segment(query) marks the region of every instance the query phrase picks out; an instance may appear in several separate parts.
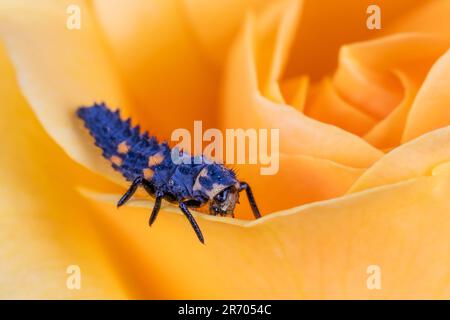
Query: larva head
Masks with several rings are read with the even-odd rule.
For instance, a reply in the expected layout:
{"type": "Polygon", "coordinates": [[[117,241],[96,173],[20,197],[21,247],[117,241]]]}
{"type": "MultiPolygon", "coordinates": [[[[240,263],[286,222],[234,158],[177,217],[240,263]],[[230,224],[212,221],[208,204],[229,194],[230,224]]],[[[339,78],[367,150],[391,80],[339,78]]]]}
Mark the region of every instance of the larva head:
{"type": "Polygon", "coordinates": [[[234,172],[222,165],[216,164],[211,164],[204,167],[200,172],[197,177],[193,188],[194,192],[198,192],[207,197],[209,205],[209,213],[214,215],[233,216],[235,206],[239,199],[239,183],[234,172]]]}
{"type": "Polygon", "coordinates": [[[233,185],[226,188],[221,191],[215,196],[213,198],[210,202],[209,208],[210,214],[216,215],[229,216],[234,217],[234,210],[235,206],[239,201],[239,192],[236,186],[233,185]]]}

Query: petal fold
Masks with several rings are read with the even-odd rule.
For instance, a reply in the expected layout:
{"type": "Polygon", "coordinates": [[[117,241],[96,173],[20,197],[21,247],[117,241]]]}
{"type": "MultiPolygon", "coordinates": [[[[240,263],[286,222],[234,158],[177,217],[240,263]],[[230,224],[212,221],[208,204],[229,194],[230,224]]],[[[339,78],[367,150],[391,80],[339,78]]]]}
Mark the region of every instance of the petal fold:
{"type": "Polygon", "coordinates": [[[0,180],[2,184],[0,191],[0,299],[121,299],[133,297],[136,289],[123,283],[123,278],[119,277],[109,249],[99,231],[100,226],[93,219],[92,206],[74,190],[74,186],[82,181],[93,187],[103,187],[108,184],[101,183],[99,178],[88,174],[85,169],[75,164],[54,142],[45,132],[22,96],[15,80],[13,68],[9,62],[2,46],[0,46],[0,95],[2,99],[2,105],[0,109],[0,127],[3,133],[7,133],[2,140],[2,155],[0,159],[0,180]],[[81,287],[77,289],[67,285],[68,282],[74,286],[78,275],[81,287]]]}
{"type": "Polygon", "coordinates": [[[114,204],[120,195],[85,194],[92,199],[107,227],[131,241],[131,246],[118,245],[117,250],[127,250],[136,268],[132,273],[133,277],[150,291],[155,287],[163,287],[162,298],[186,299],[326,299],[340,298],[357,299],[444,299],[450,297],[450,271],[446,267],[450,262],[448,234],[450,230],[450,201],[450,182],[447,175],[438,175],[430,177],[423,177],[335,199],[302,206],[273,214],[254,221],[220,218],[194,213],[206,240],[205,245],[200,244],[184,216],[180,212],[162,211],[150,231],[147,224],[151,203],[145,201],[131,202],[121,215],[116,214],[114,204]],[[370,290],[368,284],[369,266],[378,266],[381,272],[381,290],[370,290]],[[152,278],[144,270],[152,270],[152,278]]]}
{"type": "Polygon", "coordinates": [[[408,141],[435,129],[450,125],[450,90],[448,90],[450,83],[450,50],[443,54],[433,66],[419,91],[413,104],[407,120],[406,127],[402,139],[408,141]]]}
{"type": "MultiPolygon", "coordinates": [[[[253,44],[258,39],[264,39],[264,34],[257,34],[258,19],[250,16],[231,50],[225,80],[225,89],[222,128],[280,128],[280,152],[287,154],[301,154],[331,160],[341,164],[357,167],[364,167],[370,165],[381,156],[382,152],[371,146],[362,139],[341,129],[320,122],[307,117],[288,105],[273,102],[270,98],[265,97],[258,91],[259,75],[257,67],[257,59],[253,44]]],[[[272,64],[281,64],[283,62],[272,62],[272,64]]],[[[274,46],[279,45],[273,42],[274,46]]]]}
{"type": "Polygon", "coordinates": [[[362,175],[355,183],[352,187],[349,192],[355,192],[369,189],[388,184],[392,184],[407,180],[430,175],[434,167],[450,160],[450,126],[432,131],[421,136],[392,150],[377,162],[362,175]]]}
{"type": "Polygon", "coordinates": [[[119,177],[104,162],[82,124],[75,116],[76,109],[82,105],[90,105],[95,101],[104,101],[114,108],[119,107],[127,113],[127,103],[116,69],[93,18],[89,8],[84,1],[23,1],[7,1],[0,3],[0,34],[4,40],[7,51],[15,67],[19,84],[22,92],[46,130],[65,151],[75,160],[93,170],[109,177],[119,177]],[[81,25],[79,30],[66,28],[69,15],[66,10],[70,5],[79,7],[81,25]]]}
{"type": "Polygon", "coordinates": [[[93,6],[99,21],[119,67],[133,104],[133,113],[139,120],[141,126],[160,138],[169,140],[174,129],[191,127],[194,120],[203,120],[203,127],[217,127],[217,118],[218,96],[220,89],[220,81],[219,70],[208,61],[191,26],[181,1],[158,0],[154,1],[138,0],[123,1],[119,0],[95,0],[93,6]]]}

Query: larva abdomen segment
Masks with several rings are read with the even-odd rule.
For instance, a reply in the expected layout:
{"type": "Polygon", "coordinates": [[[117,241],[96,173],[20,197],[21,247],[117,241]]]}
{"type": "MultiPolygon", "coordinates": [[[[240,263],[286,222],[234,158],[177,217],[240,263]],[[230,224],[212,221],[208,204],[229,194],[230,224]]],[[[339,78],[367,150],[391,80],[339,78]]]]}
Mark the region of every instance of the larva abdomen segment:
{"type": "Polygon", "coordinates": [[[148,165],[153,164],[155,165],[160,164],[170,153],[169,147],[165,144],[159,144],[155,137],[149,137],[147,132],[141,134],[139,126],[132,127],[130,119],[126,120],[121,119],[119,110],[115,111],[108,109],[104,103],[91,106],[78,108],[77,114],[84,122],[85,126],[94,138],[96,144],[102,151],[103,156],[111,162],[113,168],[119,171],[128,180],[133,180],[139,176],[145,176],[150,180],[152,172],[148,165]]]}

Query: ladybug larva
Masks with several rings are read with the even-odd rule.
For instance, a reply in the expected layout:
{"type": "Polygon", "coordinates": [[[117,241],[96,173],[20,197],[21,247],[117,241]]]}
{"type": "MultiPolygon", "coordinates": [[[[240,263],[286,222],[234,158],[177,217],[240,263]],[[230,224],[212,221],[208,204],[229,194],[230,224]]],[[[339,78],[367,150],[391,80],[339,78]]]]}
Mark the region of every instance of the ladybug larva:
{"type": "Polygon", "coordinates": [[[204,244],[204,238],[200,229],[189,209],[202,207],[208,205],[210,214],[233,217],[235,206],[239,199],[239,193],[245,189],[255,218],[261,217],[250,186],[245,182],[238,180],[234,171],[221,164],[204,161],[194,161],[194,155],[189,162],[176,163],[172,160],[170,148],[167,143],[159,143],[155,137],[150,136],[147,132],[141,134],[139,126],[133,127],[130,119],[126,120],[121,119],[119,110],[111,111],[105,104],[101,103],[86,107],[81,107],[77,110],[77,114],[84,122],[85,126],[94,138],[96,146],[102,149],[103,156],[110,161],[113,168],[121,173],[131,184],[129,188],[117,203],[118,207],[124,205],[133,195],[140,185],[151,196],[155,198],[155,203],[149,221],[150,227],[156,219],[163,199],[172,203],[176,203],[187,218],[195,231],[199,240],[204,244]]]}

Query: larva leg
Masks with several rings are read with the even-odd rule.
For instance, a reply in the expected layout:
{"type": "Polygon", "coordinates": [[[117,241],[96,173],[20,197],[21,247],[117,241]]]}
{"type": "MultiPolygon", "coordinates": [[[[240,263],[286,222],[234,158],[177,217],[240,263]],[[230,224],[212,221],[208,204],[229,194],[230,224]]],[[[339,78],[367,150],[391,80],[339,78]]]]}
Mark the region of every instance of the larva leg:
{"type": "Polygon", "coordinates": [[[142,177],[137,177],[132,183],[130,187],[127,191],[118,202],[117,205],[117,207],[119,207],[125,204],[133,195],[136,191],[138,186],[140,186],[142,182],[142,177]]]}
{"type": "Polygon", "coordinates": [[[245,190],[253,213],[256,219],[260,218],[262,216],[261,215],[258,208],[252,191],[249,185],[245,182],[240,182],[240,187],[239,191],[245,190]]]}
{"type": "Polygon", "coordinates": [[[145,179],[142,179],[142,185],[146,191],[150,196],[155,197],[156,190],[154,186],[150,182],[145,179]]]}
{"type": "Polygon", "coordinates": [[[163,193],[160,192],[156,192],[155,204],[154,205],[149,221],[149,226],[152,226],[156,219],[160,209],[162,200],[163,198],[163,193]]]}
{"type": "Polygon", "coordinates": [[[204,238],[200,229],[197,223],[192,215],[188,209],[188,208],[185,203],[181,202],[180,201],[179,206],[180,208],[185,215],[189,221],[197,236],[200,241],[200,242],[204,244],[204,238]]]}

